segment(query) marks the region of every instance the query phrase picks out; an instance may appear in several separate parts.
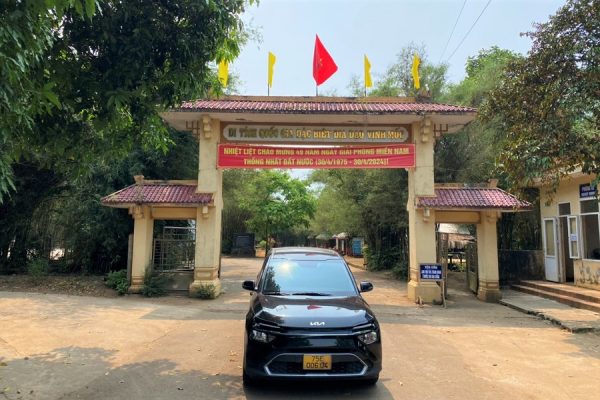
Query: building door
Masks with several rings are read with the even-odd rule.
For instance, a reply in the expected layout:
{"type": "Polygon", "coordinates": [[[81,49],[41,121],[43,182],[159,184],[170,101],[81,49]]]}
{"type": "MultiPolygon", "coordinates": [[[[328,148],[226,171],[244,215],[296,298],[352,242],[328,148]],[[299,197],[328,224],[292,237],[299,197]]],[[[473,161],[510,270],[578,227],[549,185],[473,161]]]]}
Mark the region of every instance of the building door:
{"type": "Polygon", "coordinates": [[[556,218],[545,218],[543,221],[543,238],[544,250],[545,272],[546,280],[557,282],[560,282],[559,271],[558,245],[557,222],[556,218]]]}
{"type": "Polygon", "coordinates": [[[562,215],[559,219],[559,223],[560,231],[559,235],[560,251],[560,258],[562,267],[560,273],[561,282],[574,282],[574,269],[573,260],[571,257],[569,247],[570,243],[569,226],[569,221],[566,216],[562,217],[562,215]]]}

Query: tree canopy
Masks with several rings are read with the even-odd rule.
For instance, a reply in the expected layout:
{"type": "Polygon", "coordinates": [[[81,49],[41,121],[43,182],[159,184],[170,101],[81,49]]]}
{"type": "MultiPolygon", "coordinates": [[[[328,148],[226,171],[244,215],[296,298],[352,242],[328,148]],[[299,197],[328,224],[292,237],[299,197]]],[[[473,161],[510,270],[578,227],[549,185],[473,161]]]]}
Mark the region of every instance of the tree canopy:
{"type": "Polygon", "coordinates": [[[59,0],[37,1],[0,0],[0,269],[22,268],[31,257],[48,257],[48,246],[66,246],[73,266],[98,271],[123,265],[126,251],[121,244],[130,230],[130,221],[117,211],[100,207],[99,198],[130,183],[131,175],[141,173],[154,178],[194,178],[197,153],[189,135],[185,137],[168,130],[159,117],[159,112],[186,99],[199,97],[221,89],[210,62],[234,59],[247,36],[240,16],[249,0],[133,0],[124,2],[115,0],[59,0]],[[48,237],[55,237],[67,243],[48,243],[48,237]],[[191,176],[187,175],[189,164],[194,170],[191,176]]]}
{"type": "Polygon", "coordinates": [[[250,229],[258,233],[265,232],[265,238],[272,234],[284,231],[293,227],[302,226],[308,227],[311,219],[315,212],[315,199],[305,183],[298,179],[290,177],[287,172],[276,170],[263,170],[253,176],[242,196],[238,199],[242,209],[246,210],[250,216],[246,223],[250,229]]]}
{"type": "Polygon", "coordinates": [[[540,178],[555,188],[562,176],[579,168],[586,173],[600,173],[600,129],[599,125],[600,111],[600,0],[568,0],[565,5],[545,23],[537,24],[534,31],[524,34],[533,40],[532,48],[526,57],[513,60],[509,63],[499,83],[489,94],[489,99],[482,108],[481,113],[484,121],[493,122],[504,132],[505,138],[499,161],[512,186],[526,185],[536,178],[540,178]]]}
{"type": "Polygon", "coordinates": [[[17,162],[33,162],[75,179],[89,172],[88,166],[101,157],[108,162],[123,158],[136,142],[165,149],[170,138],[157,113],[185,99],[197,97],[218,86],[209,65],[210,61],[235,58],[245,37],[240,15],[245,7],[245,0],[205,1],[201,0],[129,1],[104,0],[100,1],[58,0],[45,2],[4,0],[0,18],[0,38],[2,45],[0,58],[0,202],[12,185],[11,166],[17,162]]]}

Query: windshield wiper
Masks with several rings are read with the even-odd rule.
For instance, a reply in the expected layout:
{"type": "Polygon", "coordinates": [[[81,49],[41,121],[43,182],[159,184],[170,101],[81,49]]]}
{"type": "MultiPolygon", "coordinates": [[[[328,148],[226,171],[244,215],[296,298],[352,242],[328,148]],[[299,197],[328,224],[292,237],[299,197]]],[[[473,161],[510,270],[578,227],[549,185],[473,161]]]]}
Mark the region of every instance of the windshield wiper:
{"type": "Polygon", "coordinates": [[[331,296],[331,295],[327,293],[313,292],[294,292],[296,293],[292,293],[292,295],[299,295],[316,296],[331,296]]]}

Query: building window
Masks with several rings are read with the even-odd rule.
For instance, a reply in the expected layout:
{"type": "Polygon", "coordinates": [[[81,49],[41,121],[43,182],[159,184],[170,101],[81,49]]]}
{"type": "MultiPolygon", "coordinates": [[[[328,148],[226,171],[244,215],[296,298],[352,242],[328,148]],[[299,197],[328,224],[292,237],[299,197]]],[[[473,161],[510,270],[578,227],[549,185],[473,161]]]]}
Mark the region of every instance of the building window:
{"type": "Polygon", "coordinates": [[[555,248],[554,227],[554,219],[547,219],[544,221],[545,225],[545,256],[552,257],[556,256],[555,248]]]}
{"type": "Polygon", "coordinates": [[[569,253],[569,257],[572,259],[576,259],[580,258],[579,251],[579,239],[578,224],[578,220],[576,216],[567,216],[568,224],[568,231],[569,253]]]}
{"type": "Polygon", "coordinates": [[[600,259],[600,214],[597,199],[580,200],[581,216],[581,226],[583,258],[588,259],[600,259]]]}
{"type": "Polygon", "coordinates": [[[559,216],[566,216],[571,214],[571,210],[570,203],[560,203],[558,204],[559,216]]]}

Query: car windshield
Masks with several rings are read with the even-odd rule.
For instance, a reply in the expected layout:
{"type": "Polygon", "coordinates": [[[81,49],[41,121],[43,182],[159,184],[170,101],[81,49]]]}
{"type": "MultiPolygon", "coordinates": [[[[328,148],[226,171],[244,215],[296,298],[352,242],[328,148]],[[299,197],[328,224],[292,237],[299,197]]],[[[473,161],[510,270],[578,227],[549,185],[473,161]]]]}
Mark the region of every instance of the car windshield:
{"type": "Polygon", "coordinates": [[[355,284],[344,262],[342,260],[305,257],[299,260],[282,257],[277,257],[270,259],[265,269],[262,279],[262,293],[275,295],[340,296],[350,296],[356,294],[355,284]]]}

